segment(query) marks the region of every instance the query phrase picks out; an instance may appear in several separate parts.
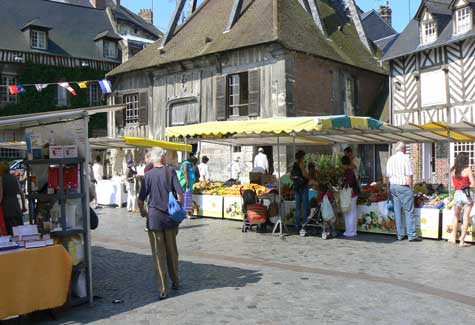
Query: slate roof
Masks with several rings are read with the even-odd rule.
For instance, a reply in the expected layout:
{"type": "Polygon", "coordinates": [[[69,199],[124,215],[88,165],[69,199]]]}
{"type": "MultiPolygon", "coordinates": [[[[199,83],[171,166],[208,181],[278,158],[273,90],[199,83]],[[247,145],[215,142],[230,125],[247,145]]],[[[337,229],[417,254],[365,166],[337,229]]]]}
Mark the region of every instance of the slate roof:
{"type": "Polygon", "coordinates": [[[380,73],[385,73],[360,41],[355,28],[352,24],[345,24],[345,18],[341,17],[330,4],[330,0],[319,0],[319,6],[324,25],[331,41],[324,37],[315,24],[312,18],[305,11],[297,0],[244,0],[240,18],[228,33],[222,33],[225,29],[232,7],[233,1],[211,0],[206,0],[175,33],[173,37],[166,45],[163,52],[159,51],[160,41],[150,45],[145,49],[126,62],[110,72],[109,76],[157,66],[230,50],[270,43],[279,43],[288,49],[319,56],[380,73]],[[344,25],[342,31],[337,27],[344,25]],[[204,42],[207,37],[211,42],[204,42]]]}
{"type": "Polygon", "coordinates": [[[154,36],[158,38],[164,34],[152,24],[146,22],[143,18],[122,6],[115,6],[111,8],[113,14],[116,19],[120,19],[128,21],[133,23],[139,26],[154,36]]]}
{"type": "MultiPolygon", "coordinates": [[[[429,10],[436,8],[439,13],[434,13],[435,19],[437,19],[438,25],[438,39],[432,43],[424,45],[420,44],[420,37],[419,22],[416,17],[412,19],[398,38],[385,54],[382,59],[384,62],[398,57],[445,45],[475,36],[475,28],[473,28],[465,34],[454,35],[453,30],[453,20],[452,11],[448,9],[446,10],[440,9],[442,5],[448,8],[450,4],[451,0],[436,0],[438,1],[425,0],[426,3],[431,3],[428,7],[429,10]]],[[[423,2],[420,8],[423,8],[423,2]]]]}
{"type": "Polygon", "coordinates": [[[385,21],[381,17],[375,10],[371,10],[361,15],[361,18],[364,30],[366,35],[368,39],[374,42],[381,39],[386,38],[389,36],[397,34],[397,32],[385,21]]]}
{"type": "Polygon", "coordinates": [[[101,51],[97,47],[94,39],[100,33],[107,31],[113,32],[113,28],[105,10],[99,10],[91,8],[76,6],[43,0],[0,0],[0,49],[27,52],[32,52],[112,62],[118,62],[119,59],[115,60],[104,58],[101,51]],[[48,33],[48,50],[43,50],[32,49],[26,33],[20,30],[29,22],[38,18],[52,28],[48,33]]]}

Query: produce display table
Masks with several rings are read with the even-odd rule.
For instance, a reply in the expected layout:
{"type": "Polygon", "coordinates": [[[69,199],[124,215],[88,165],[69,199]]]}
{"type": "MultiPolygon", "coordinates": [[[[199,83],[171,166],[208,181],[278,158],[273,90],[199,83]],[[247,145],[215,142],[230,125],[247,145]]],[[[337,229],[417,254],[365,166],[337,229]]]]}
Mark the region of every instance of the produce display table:
{"type": "Polygon", "coordinates": [[[114,179],[110,180],[99,180],[96,185],[96,189],[97,203],[101,205],[116,205],[120,207],[125,203],[127,203],[127,194],[124,189],[124,183],[119,179],[114,179]]]}
{"type": "Polygon", "coordinates": [[[224,196],[223,199],[223,213],[224,219],[237,220],[242,221],[244,218],[242,211],[242,200],[241,196],[224,196]]]}
{"type": "Polygon", "coordinates": [[[211,195],[203,195],[193,194],[192,196],[193,202],[195,206],[195,215],[201,217],[205,217],[223,219],[223,196],[211,195]]]}
{"type": "Polygon", "coordinates": [[[23,249],[5,252],[0,252],[0,320],[10,316],[23,315],[36,311],[59,307],[65,304],[67,300],[70,284],[72,269],[72,258],[61,245],[55,245],[46,247],[30,249],[23,249]]]}
{"type": "MultiPolygon", "coordinates": [[[[450,239],[452,235],[453,229],[453,222],[454,210],[444,209],[442,217],[442,239],[450,239]]],[[[470,221],[465,241],[475,243],[475,208],[472,208],[470,221]]],[[[462,222],[459,222],[458,237],[460,237],[462,222]]]]}
{"type": "MultiPolygon", "coordinates": [[[[360,232],[387,234],[396,235],[396,225],[393,212],[388,214],[386,207],[386,201],[374,203],[370,205],[357,205],[358,226],[357,229],[360,232]]],[[[423,208],[421,209],[415,209],[416,223],[416,227],[418,234],[424,238],[435,239],[441,239],[441,210],[437,209],[423,208]]]]}

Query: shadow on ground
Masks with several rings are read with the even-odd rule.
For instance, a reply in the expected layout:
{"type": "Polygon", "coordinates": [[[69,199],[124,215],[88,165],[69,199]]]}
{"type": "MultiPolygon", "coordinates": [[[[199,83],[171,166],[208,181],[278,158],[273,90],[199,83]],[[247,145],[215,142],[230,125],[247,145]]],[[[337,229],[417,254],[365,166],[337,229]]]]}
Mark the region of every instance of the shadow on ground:
{"type": "MultiPolygon", "coordinates": [[[[139,308],[158,301],[158,290],[151,256],[97,247],[93,247],[93,269],[94,295],[101,298],[96,300],[93,308],[86,306],[73,308],[54,321],[46,317],[42,322],[54,324],[73,322],[86,323],[108,318],[112,316],[139,308]],[[117,299],[124,302],[115,305],[112,301],[117,299]]],[[[180,261],[180,271],[181,285],[180,290],[171,293],[169,299],[199,291],[230,287],[241,288],[247,285],[259,282],[263,275],[258,271],[233,267],[226,267],[209,264],[203,264],[186,261],[180,261]]]]}

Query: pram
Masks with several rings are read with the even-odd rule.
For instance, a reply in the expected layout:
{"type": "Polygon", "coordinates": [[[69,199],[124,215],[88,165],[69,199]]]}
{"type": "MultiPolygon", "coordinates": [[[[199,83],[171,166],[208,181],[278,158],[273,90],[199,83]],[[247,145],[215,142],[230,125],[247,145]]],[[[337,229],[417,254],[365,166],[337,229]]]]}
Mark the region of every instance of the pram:
{"type": "Polygon", "coordinates": [[[327,195],[333,206],[334,198],[334,193],[332,190],[328,190],[325,192],[320,192],[317,198],[311,199],[310,204],[310,213],[306,221],[302,226],[300,233],[300,237],[305,237],[310,230],[310,228],[321,229],[321,237],[325,240],[333,237],[337,237],[336,224],[336,219],[335,217],[330,220],[324,220],[322,216],[322,203],[325,195],[327,195]]]}
{"type": "Polygon", "coordinates": [[[266,232],[267,212],[267,207],[259,202],[259,199],[255,191],[249,189],[243,191],[241,188],[241,195],[243,203],[242,206],[243,219],[242,232],[247,232],[248,230],[252,230],[252,226],[256,226],[256,232],[266,232]]]}

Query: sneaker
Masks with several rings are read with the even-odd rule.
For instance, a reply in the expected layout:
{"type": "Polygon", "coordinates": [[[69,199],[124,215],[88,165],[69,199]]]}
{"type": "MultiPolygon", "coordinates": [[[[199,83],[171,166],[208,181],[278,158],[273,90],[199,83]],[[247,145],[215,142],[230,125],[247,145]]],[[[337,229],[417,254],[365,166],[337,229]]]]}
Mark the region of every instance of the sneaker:
{"type": "Polygon", "coordinates": [[[403,237],[397,237],[397,238],[398,241],[402,241],[408,238],[405,236],[401,236],[403,237]]]}
{"type": "Polygon", "coordinates": [[[421,242],[422,240],[422,238],[418,236],[417,236],[413,238],[411,238],[410,237],[409,242],[421,242]]]}
{"type": "Polygon", "coordinates": [[[168,298],[168,295],[165,293],[160,293],[159,298],[159,300],[164,300],[168,298]]]}

